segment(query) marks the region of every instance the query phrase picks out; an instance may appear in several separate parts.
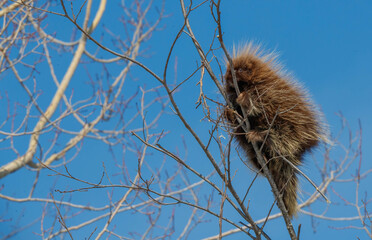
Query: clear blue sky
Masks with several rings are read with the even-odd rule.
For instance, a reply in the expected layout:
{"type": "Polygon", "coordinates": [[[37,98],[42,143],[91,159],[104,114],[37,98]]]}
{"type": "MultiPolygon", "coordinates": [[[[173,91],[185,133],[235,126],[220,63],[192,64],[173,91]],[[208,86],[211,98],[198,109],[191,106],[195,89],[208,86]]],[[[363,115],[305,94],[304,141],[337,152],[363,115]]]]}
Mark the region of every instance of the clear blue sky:
{"type": "MultiPolygon", "coordinates": [[[[369,99],[372,95],[372,1],[249,1],[241,0],[232,1],[224,0],[221,9],[225,44],[231,49],[233,45],[252,40],[263,45],[267,50],[275,50],[280,53],[280,62],[308,89],[316,104],[320,106],[327,120],[332,134],[340,130],[341,121],[336,113],[342,112],[354,133],[358,130],[359,119],[363,130],[363,169],[372,169],[372,147],[372,113],[369,99]]],[[[155,32],[150,41],[145,44],[147,55],[152,56],[139,59],[157,74],[162,76],[166,56],[172,42],[183,23],[179,1],[167,0],[165,4],[165,13],[170,15],[161,22],[162,30],[155,32]]],[[[164,144],[175,152],[185,153],[180,136],[184,135],[188,146],[188,161],[193,162],[203,172],[208,172],[211,166],[188,134],[181,133],[186,131],[175,117],[168,116],[159,123],[158,129],[162,128],[170,133],[164,144]]],[[[363,231],[352,229],[336,230],[329,227],[347,227],[340,222],[330,222],[319,220],[312,222],[311,218],[300,215],[294,222],[295,226],[302,224],[301,234],[303,239],[354,239],[358,236],[362,239],[367,239],[363,231]]],[[[198,60],[196,50],[187,36],[183,35],[177,44],[169,71],[169,81],[184,79],[195,69],[198,60]],[[174,58],[178,61],[177,76],[174,71],[174,58]]],[[[208,135],[208,124],[200,122],[202,114],[201,109],[195,110],[193,103],[197,101],[199,73],[183,86],[180,95],[176,95],[176,99],[187,118],[206,140],[208,135]]],[[[95,181],[102,171],[102,159],[107,158],[107,147],[98,147],[93,151],[85,151],[78,157],[83,160],[73,162],[69,168],[81,177],[95,181]],[[89,161],[88,165],[84,164],[84,171],[79,163],[89,161]]],[[[190,22],[196,37],[205,50],[209,47],[216,26],[210,15],[209,5],[205,4],[194,12],[190,17],[190,22]]],[[[29,170],[22,170],[0,181],[5,187],[2,193],[20,197],[27,197],[22,192],[30,188],[23,182],[32,182],[34,175],[25,177],[29,170]]],[[[15,219],[24,213],[25,221],[40,215],[40,204],[33,208],[28,205],[14,204],[4,207],[4,201],[0,199],[0,212],[15,219]]],[[[102,24],[114,32],[124,31],[116,21],[121,10],[110,0],[102,24]]],[[[60,17],[50,16],[52,20],[45,30],[50,33],[57,32],[57,37],[70,40],[70,35],[63,36],[62,31],[70,32],[72,25],[60,17]]],[[[213,217],[207,216],[213,222],[200,224],[193,232],[189,239],[197,239],[217,234],[218,227],[213,217]]],[[[261,202],[266,208],[272,202],[271,191],[262,191],[267,185],[264,179],[260,179],[254,189],[258,200],[251,194],[252,202],[261,202]]],[[[91,204],[104,205],[107,197],[92,192],[75,194],[71,202],[85,202],[88,198],[91,204]]],[[[281,220],[275,220],[266,227],[269,234],[274,239],[289,239],[281,220]]],[[[158,84],[143,70],[135,69],[130,80],[142,85],[153,86],[158,84]]],[[[6,87],[11,96],[19,91],[11,74],[6,77],[0,76],[0,89],[6,87]]],[[[331,208],[327,216],[355,216],[356,212],[349,208],[331,208]]],[[[320,179],[310,155],[303,169],[316,181],[320,179]]],[[[206,94],[216,97],[217,89],[206,74],[204,79],[206,94]]],[[[78,71],[71,89],[85,88],[87,81],[78,81],[80,77],[86,77],[83,72],[78,71]]],[[[62,76],[67,63],[62,58],[56,58],[58,64],[57,75],[62,76]]],[[[52,189],[51,185],[39,186],[39,197],[46,197],[52,189]]],[[[0,234],[6,234],[12,226],[11,222],[0,223],[0,234]]],[[[251,179],[253,175],[249,170],[240,169],[239,180],[245,182],[245,174],[251,179]]],[[[126,224],[134,229],[140,225],[142,220],[133,216],[132,220],[126,224]]],[[[64,182],[60,178],[56,188],[77,187],[71,182],[64,182]]],[[[353,201],[353,185],[343,185],[346,194],[353,201]]],[[[365,180],[360,193],[367,191],[372,177],[365,180]]],[[[325,208],[325,204],[317,204],[313,210],[320,214],[325,208]]],[[[260,211],[253,209],[251,214],[257,219],[264,217],[260,211]]],[[[83,239],[90,230],[75,234],[76,239],[83,239]]],[[[28,234],[39,231],[39,224],[28,229],[28,234]]],[[[306,191],[313,191],[307,182],[302,181],[303,187],[306,191]]],[[[1,154],[3,161],[11,159],[7,151],[1,154]]],[[[47,100],[54,91],[45,91],[43,96],[47,100]]],[[[43,84],[49,84],[48,75],[42,76],[43,84]]],[[[355,168],[350,170],[344,178],[351,177],[355,172],[355,168]]],[[[27,239],[25,235],[19,234],[13,239],[27,239]]],[[[347,134],[341,136],[341,141],[347,142],[347,134]]],[[[321,159],[321,151],[316,151],[315,156],[321,159]]],[[[99,39],[102,25],[96,30],[99,39]]],[[[156,11],[153,11],[149,17],[156,18],[156,11]]],[[[218,58],[223,59],[222,51],[218,51],[218,58]]],[[[238,239],[239,235],[233,235],[230,239],[238,239]]],[[[339,199],[334,198],[335,202],[343,204],[339,199]]],[[[86,140],[87,145],[97,146],[86,140]]],[[[335,152],[335,158],[343,153],[335,152]]],[[[94,49],[94,45],[89,43],[89,48],[94,49]]],[[[255,207],[260,208],[259,204],[252,203],[255,207]]],[[[42,176],[48,178],[46,171],[42,176]]],[[[105,35],[108,44],[109,35],[105,35]]],[[[58,6],[54,10],[61,11],[58,6]]],[[[226,224],[226,230],[231,228],[226,224]]],[[[1,107],[6,106],[3,101],[1,107]]]]}

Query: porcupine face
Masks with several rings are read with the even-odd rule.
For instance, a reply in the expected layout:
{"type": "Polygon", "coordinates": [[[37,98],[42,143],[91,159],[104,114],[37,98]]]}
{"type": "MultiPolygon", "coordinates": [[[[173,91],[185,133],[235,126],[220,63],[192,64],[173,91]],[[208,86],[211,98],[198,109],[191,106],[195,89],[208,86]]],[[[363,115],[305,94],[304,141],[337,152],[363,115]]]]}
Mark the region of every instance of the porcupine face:
{"type": "MultiPolygon", "coordinates": [[[[260,63],[249,58],[245,58],[239,57],[241,58],[233,58],[233,62],[237,83],[240,92],[246,91],[250,88],[254,87],[254,85],[259,83],[259,78],[255,77],[255,71],[260,63]]],[[[230,66],[228,65],[225,75],[226,85],[226,90],[230,101],[234,106],[235,110],[237,107],[236,100],[237,96],[232,76],[230,66]]]]}
{"type": "MultiPolygon", "coordinates": [[[[250,73],[250,69],[246,66],[242,64],[239,65],[235,64],[234,65],[235,74],[240,93],[241,92],[246,91],[249,86],[249,81],[245,81],[250,78],[249,77],[250,73]]],[[[226,90],[230,101],[235,105],[235,100],[237,96],[231,72],[231,68],[228,65],[225,76],[226,84],[226,90]]]]}
{"type": "MultiPolygon", "coordinates": [[[[249,55],[245,56],[240,56],[233,59],[233,63],[238,85],[240,92],[242,92],[259,84],[261,84],[268,80],[268,76],[273,76],[273,71],[267,67],[267,64],[265,64],[261,61],[252,57],[249,55]]],[[[229,95],[230,94],[235,92],[235,90],[230,66],[228,64],[225,76],[226,84],[226,89],[229,95]]]]}
{"type": "MultiPolygon", "coordinates": [[[[240,92],[245,91],[248,86],[249,82],[251,82],[252,68],[248,65],[243,62],[241,64],[235,61],[233,62],[236,78],[237,79],[240,92]]],[[[235,92],[233,80],[230,66],[228,66],[226,72],[225,77],[227,89],[229,91],[235,92]]]]}

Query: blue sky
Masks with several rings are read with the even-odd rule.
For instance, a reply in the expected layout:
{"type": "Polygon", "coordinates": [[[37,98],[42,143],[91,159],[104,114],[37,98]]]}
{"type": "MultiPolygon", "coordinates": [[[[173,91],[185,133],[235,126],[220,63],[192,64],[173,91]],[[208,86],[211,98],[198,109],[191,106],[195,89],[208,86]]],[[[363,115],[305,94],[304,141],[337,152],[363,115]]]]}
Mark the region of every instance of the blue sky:
{"type": "MultiPolygon", "coordinates": [[[[281,62],[307,90],[322,110],[333,135],[341,129],[341,120],[337,113],[341,112],[348,121],[353,134],[358,131],[360,120],[363,131],[363,170],[371,169],[372,115],[369,98],[372,94],[372,17],[371,13],[372,2],[368,1],[351,2],[341,1],[230,1],[224,0],[221,9],[225,44],[231,50],[233,45],[251,41],[260,43],[265,49],[279,51],[281,62]]],[[[139,59],[157,74],[162,77],[166,57],[172,42],[183,23],[179,1],[167,0],[165,4],[165,13],[169,15],[161,23],[159,29],[143,47],[147,56],[139,59]]],[[[163,130],[170,133],[160,142],[172,151],[177,152],[204,174],[209,172],[212,166],[207,162],[200,149],[177,118],[169,113],[159,122],[156,131],[163,130]],[[188,147],[184,149],[183,138],[188,147]]],[[[102,160],[113,175],[118,172],[111,160],[107,147],[88,139],[84,143],[85,149],[69,166],[70,171],[79,177],[91,181],[97,181],[102,172],[102,160]]],[[[294,222],[295,226],[302,225],[301,234],[303,239],[325,239],[331,237],[335,239],[367,239],[364,231],[353,229],[336,230],[335,227],[347,227],[351,223],[333,222],[311,219],[300,214],[294,222]]],[[[199,133],[205,142],[208,138],[209,124],[200,120],[203,116],[200,108],[195,110],[195,103],[198,97],[199,88],[196,84],[200,77],[199,73],[182,86],[180,92],[175,94],[175,98],[186,118],[199,133]]],[[[200,61],[190,38],[184,34],[177,43],[168,73],[169,82],[181,81],[192,72],[200,61]],[[177,60],[177,72],[173,71],[177,60]]],[[[6,204],[1,200],[0,212],[4,218],[12,218],[14,222],[6,222],[0,226],[0,234],[7,234],[16,221],[27,222],[40,215],[42,206],[38,204],[24,204],[16,203],[6,204]]],[[[190,23],[196,37],[203,48],[207,50],[212,40],[216,25],[210,15],[208,2],[191,14],[190,23]]],[[[16,197],[24,197],[36,175],[24,169],[1,180],[1,185],[5,186],[1,193],[16,197]]],[[[114,3],[110,1],[102,21],[93,36],[97,38],[101,37],[108,45],[112,44],[108,34],[102,34],[104,27],[119,35],[124,34],[121,25],[117,22],[121,9],[114,3]]],[[[271,190],[261,191],[268,188],[265,178],[260,178],[252,190],[254,194],[248,195],[252,200],[252,215],[256,220],[265,217],[259,209],[269,207],[272,202],[271,190]]],[[[41,174],[46,181],[38,186],[37,195],[45,198],[56,189],[66,189],[79,187],[75,182],[50,176],[51,172],[45,171],[41,174]]],[[[138,68],[134,68],[128,81],[128,94],[133,93],[138,86],[146,88],[159,85],[150,75],[138,68]]],[[[73,25],[60,17],[48,16],[46,32],[55,33],[58,38],[68,40],[71,35],[65,33],[70,31],[73,25]]],[[[13,101],[22,101],[26,97],[9,72],[0,77],[0,92],[4,95],[5,88],[13,101]]],[[[107,204],[106,192],[97,190],[74,194],[70,201],[76,203],[87,203],[98,206],[107,204]]],[[[77,92],[74,96],[76,101],[91,93],[87,91],[79,91],[87,86],[86,68],[80,67],[74,76],[74,80],[66,94],[77,92]]],[[[217,234],[219,229],[215,219],[207,214],[206,219],[211,222],[203,223],[192,232],[189,239],[198,239],[217,234]]],[[[46,107],[55,87],[44,72],[41,64],[39,79],[43,94],[40,98],[41,107],[46,107]]],[[[289,239],[282,220],[272,220],[266,228],[272,239],[289,239]]],[[[349,207],[342,207],[344,203],[333,195],[337,207],[330,207],[327,217],[356,216],[356,211],[349,207]]],[[[242,193],[247,186],[243,185],[255,176],[250,170],[244,169],[235,156],[236,161],[231,165],[238,169],[237,180],[243,182],[236,187],[242,193]]],[[[320,182],[320,174],[316,171],[312,156],[308,155],[303,170],[316,182],[320,182]]],[[[57,76],[62,77],[70,56],[56,55],[55,60],[57,76]]],[[[124,221],[126,227],[137,229],[143,219],[133,214],[130,219],[121,219],[114,223],[120,227],[124,221]]],[[[216,88],[207,74],[204,78],[206,94],[216,99],[221,99],[216,88]]],[[[351,184],[335,185],[335,191],[342,191],[348,199],[353,200],[355,186],[351,184]]],[[[13,239],[25,239],[28,234],[39,231],[40,226],[36,224],[30,228],[23,234],[16,235],[13,239]]],[[[95,228],[93,226],[83,231],[73,233],[76,239],[82,239],[95,228]]],[[[372,179],[369,177],[363,181],[360,192],[363,196],[368,190],[372,179]]],[[[15,157],[9,151],[1,150],[4,163],[15,157]]],[[[135,154],[129,155],[128,166],[135,169],[137,161],[135,154]]],[[[336,146],[332,156],[337,162],[343,154],[341,149],[336,146]]],[[[324,203],[317,203],[312,210],[320,214],[326,207],[324,203]]],[[[17,143],[21,153],[27,145],[27,139],[22,139],[17,143]]],[[[301,181],[304,191],[312,191],[312,187],[305,181],[301,181]]],[[[356,170],[355,166],[347,172],[344,178],[351,178],[356,170]]],[[[162,154],[151,152],[151,159],[163,159],[162,154]]],[[[320,148],[313,155],[319,160],[323,156],[320,148]]],[[[347,143],[348,134],[344,133],[340,138],[340,142],[347,143]]],[[[208,195],[209,188],[201,188],[199,194],[208,195]]],[[[118,71],[124,66],[110,66],[112,72],[118,71]]],[[[187,214],[189,209],[180,208],[178,214],[187,214]]],[[[149,18],[155,19],[157,14],[156,10],[152,10],[149,18]]],[[[216,57],[223,60],[222,51],[216,51],[216,57]]],[[[94,43],[88,43],[88,49],[96,49],[94,43]]],[[[243,235],[234,235],[225,239],[237,239],[243,235]]],[[[148,117],[155,115],[155,110],[149,110],[148,117]]],[[[2,99],[0,105],[3,109],[7,104],[2,99]]],[[[75,125],[67,122],[67,127],[74,129],[75,125]]],[[[232,219],[238,222],[240,218],[232,214],[232,219]]],[[[98,75],[102,69],[94,69],[94,73],[98,75]]],[[[88,213],[83,217],[87,219],[94,214],[88,213]]],[[[61,12],[60,5],[52,9],[61,12]]],[[[153,162],[156,169],[161,165],[157,162],[153,162]]],[[[0,141],[2,149],[8,146],[0,141]]],[[[196,177],[190,176],[191,181],[197,181],[196,177]]],[[[182,226],[183,218],[176,221],[182,226]]],[[[101,56],[111,56],[101,51],[101,56]]],[[[227,215],[232,210],[226,206],[227,215]]],[[[171,214],[173,208],[165,209],[171,214]]],[[[224,230],[232,228],[226,224],[224,230]]],[[[168,168],[175,169],[175,163],[168,168]]],[[[114,152],[121,156],[120,150],[114,152]]],[[[58,199],[63,197],[55,193],[58,199]]],[[[155,6],[162,6],[157,1],[155,6]]],[[[77,224],[72,219],[70,224],[77,224]]],[[[214,70],[218,73],[215,63],[214,70]]],[[[163,222],[168,220],[165,216],[163,222]]],[[[137,111],[133,108],[129,111],[137,111]]]]}

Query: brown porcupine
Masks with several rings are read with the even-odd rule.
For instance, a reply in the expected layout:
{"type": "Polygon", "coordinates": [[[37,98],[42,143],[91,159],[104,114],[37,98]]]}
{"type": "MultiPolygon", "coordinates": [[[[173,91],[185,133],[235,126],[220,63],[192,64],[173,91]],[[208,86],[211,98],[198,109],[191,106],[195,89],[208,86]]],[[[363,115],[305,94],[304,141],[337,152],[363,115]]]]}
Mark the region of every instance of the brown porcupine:
{"type": "Polygon", "coordinates": [[[228,99],[232,103],[233,109],[227,106],[224,112],[225,116],[235,129],[233,135],[250,160],[254,167],[261,169],[251,142],[256,142],[260,149],[262,145],[262,154],[277,186],[282,195],[283,200],[290,218],[297,214],[297,181],[296,171],[282,156],[296,166],[301,165],[303,155],[314,147],[322,140],[327,140],[326,133],[326,128],[321,116],[302,88],[298,86],[276,61],[276,54],[264,54],[259,47],[249,43],[234,55],[232,60],[240,95],[238,96],[235,89],[231,72],[231,66],[227,65],[225,77],[226,82],[225,87],[228,99]],[[250,123],[250,129],[247,133],[238,124],[237,115],[243,116],[243,108],[250,123]]]}

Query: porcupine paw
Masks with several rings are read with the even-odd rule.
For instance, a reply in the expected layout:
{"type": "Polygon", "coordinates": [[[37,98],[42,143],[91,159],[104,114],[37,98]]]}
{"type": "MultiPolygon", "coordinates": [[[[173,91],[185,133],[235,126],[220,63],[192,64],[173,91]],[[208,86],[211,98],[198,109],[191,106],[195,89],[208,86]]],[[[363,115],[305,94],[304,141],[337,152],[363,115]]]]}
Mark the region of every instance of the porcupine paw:
{"type": "Polygon", "coordinates": [[[250,142],[263,142],[267,134],[268,130],[260,131],[254,130],[250,130],[246,135],[246,137],[249,143],[250,142]]]}
{"type": "Polygon", "coordinates": [[[248,107],[247,104],[248,93],[246,92],[241,92],[237,98],[236,101],[238,104],[244,107],[248,107]]]}
{"type": "Polygon", "coordinates": [[[252,98],[251,94],[245,91],[240,93],[236,100],[237,103],[244,108],[249,116],[256,116],[261,113],[261,111],[259,107],[257,105],[256,101],[252,98]]]}
{"type": "Polygon", "coordinates": [[[232,109],[227,106],[226,108],[225,106],[224,113],[223,112],[225,119],[229,120],[230,122],[234,124],[235,122],[236,124],[236,117],[233,109],[232,109]]]}

